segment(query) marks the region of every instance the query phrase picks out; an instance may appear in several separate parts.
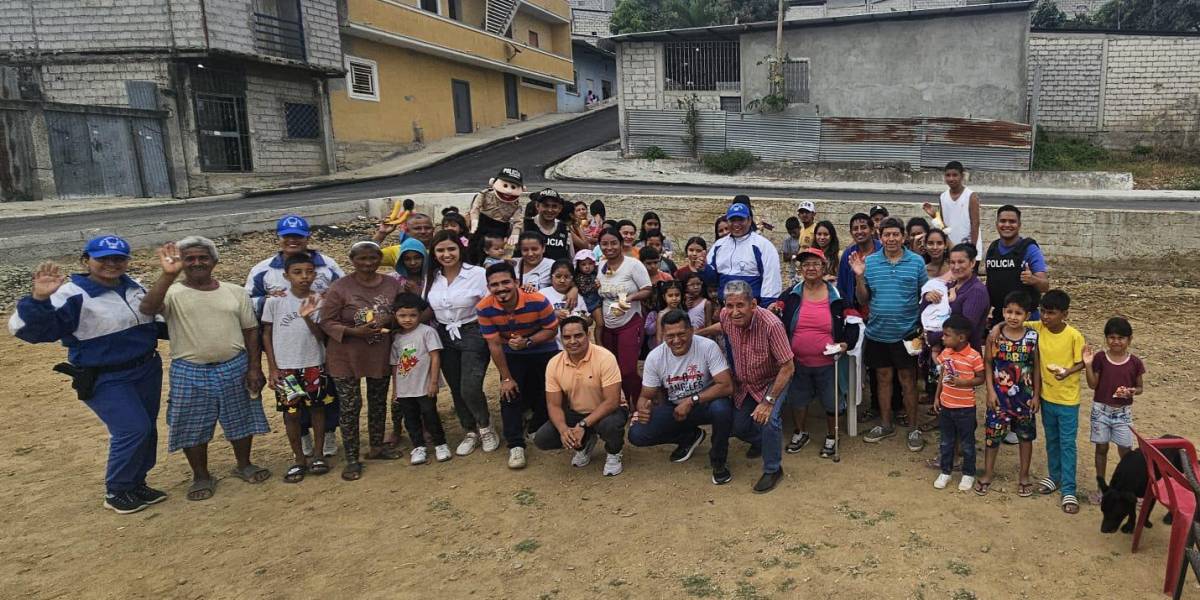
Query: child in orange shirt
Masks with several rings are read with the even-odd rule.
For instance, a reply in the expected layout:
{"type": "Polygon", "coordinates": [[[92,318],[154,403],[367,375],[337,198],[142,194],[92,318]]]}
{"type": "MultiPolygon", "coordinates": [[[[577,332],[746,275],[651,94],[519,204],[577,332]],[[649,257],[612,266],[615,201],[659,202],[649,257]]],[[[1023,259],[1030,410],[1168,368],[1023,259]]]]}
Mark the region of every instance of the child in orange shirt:
{"type": "Polygon", "coordinates": [[[972,329],[970,321],[961,315],[952,315],[943,323],[943,339],[944,349],[937,358],[941,367],[934,408],[938,415],[941,436],[940,449],[940,473],[933,484],[936,489],[944,489],[950,481],[956,443],[960,447],[963,458],[962,478],[958,487],[961,492],[971,490],[975,483],[976,465],[976,449],[975,442],[976,420],[975,393],[973,389],[985,383],[985,368],[983,359],[977,351],[969,346],[968,339],[972,329]]]}

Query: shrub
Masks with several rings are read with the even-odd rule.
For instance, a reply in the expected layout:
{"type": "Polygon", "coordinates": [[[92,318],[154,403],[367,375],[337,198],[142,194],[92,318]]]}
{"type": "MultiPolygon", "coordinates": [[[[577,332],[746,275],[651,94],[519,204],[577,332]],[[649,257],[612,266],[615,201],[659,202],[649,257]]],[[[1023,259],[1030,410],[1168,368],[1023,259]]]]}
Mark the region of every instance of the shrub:
{"type": "Polygon", "coordinates": [[[1033,170],[1092,170],[1110,158],[1109,152],[1103,148],[1085,139],[1069,137],[1051,137],[1043,131],[1039,131],[1033,161],[1033,170]]]}
{"type": "Polygon", "coordinates": [[[657,146],[651,146],[646,148],[642,155],[642,158],[650,160],[665,159],[669,157],[664,150],[657,146]]]}
{"type": "Polygon", "coordinates": [[[722,174],[734,174],[744,169],[753,163],[756,159],[749,151],[741,149],[728,150],[719,154],[708,154],[703,156],[702,161],[705,168],[711,172],[722,174]]]}

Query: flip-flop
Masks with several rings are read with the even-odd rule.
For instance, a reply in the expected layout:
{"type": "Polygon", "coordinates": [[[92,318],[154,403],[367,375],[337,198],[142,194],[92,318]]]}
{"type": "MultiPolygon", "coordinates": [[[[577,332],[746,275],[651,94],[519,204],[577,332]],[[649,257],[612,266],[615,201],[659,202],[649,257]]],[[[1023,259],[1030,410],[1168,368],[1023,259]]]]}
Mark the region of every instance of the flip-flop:
{"type": "Polygon", "coordinates": [[[314,475],[322,475],[328,473],[330,469],[328,462],[322,459],[313,460],[309,468],[309,472],[314,475]]]}
{"type": "Polygon", "coordinates": [[[362,475],[363,467],[362,463],[358,462],[347,462],[345,465],[341,474],[342,479],[346,481],[356,481],[360,479],[362,475]]]}
{"type": "Polygon", "coordinates": [[[1056,483],[1051,479],[1047,477],[1040,481],[1038,485],[1038,493],[1042,495],[1049,495],[1058,490],[1056,483]]]}
{"type": "Polygon", "coordinates": [[[382,447],[376,450],[369,451],[366,457],[369,460],[396,460],[402,458],[403,454],[395,449],[393,448],[382,447]]]}
{"type": "Polygon", "coordinates": [[[282,480],[286,483],[298,483],[303,480],[308,469],[305,465],[299,464],[294,464],[287,470],[282,480]]]}
{"type": "Polygon", "coordinates": [[[974,486],[974,491],[976,495],[980,496],[984,496],[988,494],[992,482],[986,482],[977,480],[974,486]]]}
{"type": "Polygon", "coordinates": [[[216,480],[214,479],[200,480],[194,481],[188,489],[186,496],[189,501],[201,501],[209,499],[215,494],[216,480]]]}
{"type": "Polygon", "coordinates": [[[1065,514],[1077,514],[1080,510],[1078,499],[1073,495],[1068,494],[1063,496],[1062,503],[1062,509],[1065,514]]]}
{"type": "Polygon", "coordinates": [[[1019,483],[1018,488],[1018,497],[1031,497],[1034,492],[1034,483],[1019,483]]]}
{"type": "Polygon", "coordinates": [[[254,484],[261,483],[270,478],[271,472],[267,469],[253,464],[249,464],[244,467],[233,467],[232,474],[246,482],[254,484]]]}

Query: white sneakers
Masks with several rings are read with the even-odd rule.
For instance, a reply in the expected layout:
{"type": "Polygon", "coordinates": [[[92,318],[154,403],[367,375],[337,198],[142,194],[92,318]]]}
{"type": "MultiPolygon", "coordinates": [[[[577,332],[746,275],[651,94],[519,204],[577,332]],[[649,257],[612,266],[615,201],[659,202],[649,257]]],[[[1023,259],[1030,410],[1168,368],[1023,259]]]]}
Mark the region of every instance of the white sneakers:
{"type": "Polygon", "coordinates": [[[451,459],[452,457],[449,447],[445,444],[442,444],[435,447],[435,457],[438,462],[445,462],[451,459]]]}
{"type": "Polygon", "coordinates": [[[607,454],[605,465],[603,471],[603,476],[615,476],[620,474],[623,470],[622,456],[619,452],[618,454],[607,454]]]}
{"type": "Polygon", "coordinates": [[[478,434],[474,432],[468,432],[464,438],[456,448],[456,454],[459,456],[466,456],[472,453],[475,449],[478,443],[478,434]]]}
{"type": "Polygon", "coordinates": [[[586,467],[590,462],[593,450],[597,443],[598,436],[592,435],[586,440],[584,447],[580,450],[575,452],[571,462],[572,466],[579,468],[586,467]]]}
{"type": "Polygon", "coordinates": [[[325,457],[332,457],[337,454],[338,444],[336,430],[331,430],[326,433],[323,446],[323,453],[325,457]]]}
{"type": "MultiPolygon", "coordinates": [[[[969,491],[973,488],[975,481],[975,477],[967,475],[963,475],[958,486],[958,490],[963,491],[969,491]]],[[[933,483],[933,487],[937,489],[945,489],[951,480],[952,476],[948,474],[939,474],[933,483]]]]}
{"type": "Polygon", "coordinates": [[[478,431],[481,439],[483,452],[492,452],[498,449],[500,445],[499,437],[491,427],[483,427],[478,431]]]}
{"type": "Polygon", "coordinates": [[[421,465],[427,463],[427,449],[421,445],[413,449],[410,453],[410,463],[413,465],[421,465]]]}
{"type": "Polygon", "coordinates": [[[508,468],[513,469],[520,469],[525,468],[526,462],[525,449],[522,447],[514,447],[509,450],[508,468]]]}

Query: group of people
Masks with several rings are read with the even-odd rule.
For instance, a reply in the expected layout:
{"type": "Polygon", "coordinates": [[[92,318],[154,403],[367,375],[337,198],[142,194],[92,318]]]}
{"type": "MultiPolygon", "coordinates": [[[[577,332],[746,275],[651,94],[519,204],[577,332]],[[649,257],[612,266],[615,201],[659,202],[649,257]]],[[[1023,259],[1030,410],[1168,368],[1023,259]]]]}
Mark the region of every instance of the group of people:
{"type": "Polygon", "coordinates": [[[809,444],[808,409],[815,400],[827,419],[822,458],[838,454],[837,418],[846,410],[848,353],[859,356],[868,370],[873,406],[863,418],[880,417],[863,441],[879,444],[904,425],[908,450],[924,449],[921,394],[929,400],[942,436],[935,487],[945,488],[961,454],[961,489],[988,494],[998,450],[1009,436],[1020,447],[1020,496],[1061,491],[1064,511],[1077,512],[1075,472],[1080,373],[1096,391],[1091,423],[1099,477],[1110,440],[1122,454],[1131,446],[1129,403],[1142,389],[1143,364],[1127,351],[1132,334],[1127,320],[1113,318],[1105,328],[1107,352],[1094,352],[1068,323],[1068,294],[1050,289],[1045,258],[1036,242],[1020,235],[1021,210],[1008,204],[997,211],[997,235],[984,256],[985,285],[976,274],[981,241],[978,195],[963,186],[963,166],[953,162],[944,170],[948,191],[924,208],[929,217],[901,222],[879,206],[849,219],[850,246],[839,249],[837,228],[808,201],[801,202],[780,251],[758,231],[772,227],[754,213],[749,197],[737,196],[714,225],[714,240],[690,237],[678,252],[653,211],[634,221],[608,219],[602,202],[571,204],[551,188],[528,195],[520,171],[505,167],[465,212],[445,208],[440,220],[416,211],[400,226],[385,220],[373,237],[350,246],[348,274],[330,257],[309,246],[311,231],[303,217],[287,214],[276,224],[280,250],[252,268],[244,287],[213,278],[219,254],[213,241],[193,235],[158,249],[160,276],[148,289],[127,275],[131,247],[116,235],[89,240],[80,258],[84,272],[65,276],[50,262],[34,271],[32,293],[19,301],[9,329],[28,343],[59,341],[68,347],[68,361],[55,368],[71,375],[76,392],[107,426],[111,436],[104,505],[120,513],[136,512],[167,497],[145,481],[154,463],[162,372],[157,341],[170,339],[169,451],[183,450],[194,476],[186,498],[205,501],[217,491],[206,450],[218,421],[235,454],[234,476],[252,484],[268,480],[270,471],[251,462],[252,439],[270,430],[259,392],[271,388],[294,456],[283,481],[291,483],[330,472],[341,429],[342,479],[359,480],[366,461],[401,459],[400,431],[407,430],[412,465],[506,448],[509,468],[525,468],[529,443],[543,450],[570,448],[572,466],[585,467],[602,441],[606,477],[622,473],[624,446],[672,445],[671,462],[686,462],[707,439],[712,483],[730,483],[729,439],[746,441],[746,457],[763,461],[754,492],[769,492],[782,481],[782,453],[799,453],[809,444]],[[1036,485],[1029,476],[1037,412],[1042,414],[1050,473],[1036,485]],[[437,406],[440,382],[445,381],[463,436],[452,451],[437,406]],[[986,388],[985,469],[975,476],[976,387],[986,388]],[[483,380],[492,362],[499,377],[500,428],[495,427],[483,380]],[[362,451],[360,428],[365,383],[367,448],[362,451]]]}

